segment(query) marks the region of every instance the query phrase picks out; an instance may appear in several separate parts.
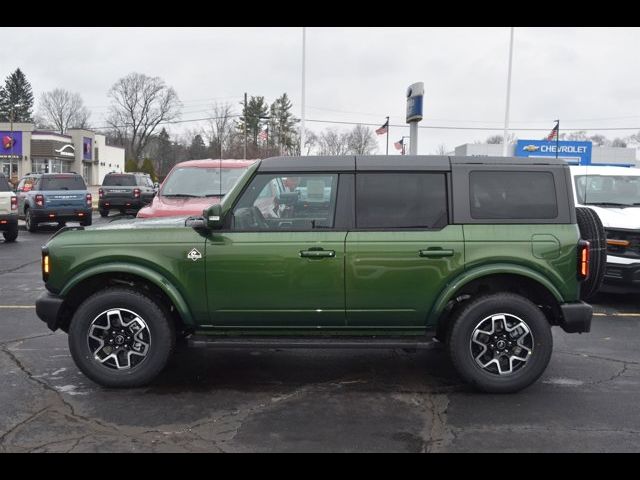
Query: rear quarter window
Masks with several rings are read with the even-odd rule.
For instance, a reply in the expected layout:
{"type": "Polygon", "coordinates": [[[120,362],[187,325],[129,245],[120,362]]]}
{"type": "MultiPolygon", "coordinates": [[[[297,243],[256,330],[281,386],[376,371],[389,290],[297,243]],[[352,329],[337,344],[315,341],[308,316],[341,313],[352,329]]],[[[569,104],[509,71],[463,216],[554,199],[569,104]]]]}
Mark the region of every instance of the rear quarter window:
{"type": "Polygon", "coordinates": [[[558,215],[558,206],[555,183],[553,174],[549,172],[521,171],[472,171],[469,176],[470,214],[473,219],[555,219],[558,215]]]}

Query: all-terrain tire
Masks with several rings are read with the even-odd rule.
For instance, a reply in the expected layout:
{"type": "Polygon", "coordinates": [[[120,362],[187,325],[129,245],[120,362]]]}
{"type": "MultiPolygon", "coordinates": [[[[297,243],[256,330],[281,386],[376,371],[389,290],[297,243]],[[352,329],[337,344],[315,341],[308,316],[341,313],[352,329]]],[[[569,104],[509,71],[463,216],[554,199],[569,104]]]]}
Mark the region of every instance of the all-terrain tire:
{"type": "Polygon", "coordinates": [[[25,211],[25,217],[26,227],[28,231],[32,233],[37,231],[38,225],[36,221],[34,219],[30,209],[28,207],[25,211]]]}
{"type": "Polygon", "coordinates": [[[590,261],[589,266],[589,277],[582,282],[580,298],[583,300],[587,300],[595,295],[601,287],[605,274],[607,254],[606,249],[606,235],[603,225],[596,212],[589,208],[585,207],[576,207],[576,213],[578,225],[580,230],[581,238],[588,241],[590,245],[589,250],[590,261]]]}
{"type": "MultiPolygon", "coordinates": [[[[448,335],[447,348],[454,367],[464,380],[481,391],[493,393],[512,393],[528,387],[540,377],[548,365],[553,347],[553,341],[549,322],[541,310],[529,300],[519,295],[510,293],[499,293],[479,297],[471,300],[457,311],[452,319],[452,325],[448,335]],[[497,327],[502,322],[501,317],[509,322],[517,334],[516,325],[525,325],[530,333],[519,337],[508,338],[511,331],[504,329],[507,338],[505,343],[512,341],[514,345],[521,340],[529,349],[531,353],[527,354],[525,349],[517,350],[511,346],[506,347],[511,353],[506,353],[498,360],[510,362],[510,355],[515,355],[527,359],[523,362],[514,359],[510,372],[506,369],[501,373],[495,363],[479,355],[482,350],[474,340],[474,334],[479,335],[478,331],[486,330],[486,325],[492,325],[498,337],[500,333],[497,327]],[[485,363],[485,367],[481,366],[478,362],[485,363]]],[[[490,345],[496,346],[491,335],[487,335],[487,353],[490,345]]]]}
{"type": "MultiPolygon", "coordinates": [[[[138,387],[148,384],[163,370],[174,350],[175,342],[175,327],[170,315],[162,305],[152,298],[129,288],[115,287],[102,290],[94,294],[82,303],[73,315],[68,334],[68,341],[72,357],[80,370],[93,381],[105,387],[138,387]],[[142,351],[146,352],[141,361],[135,354],[129,357],[130,368],[119,368],[127,362],[126,356],[131,350],[131,346],[120,341],[129,338],[130,333],[135,342],[138,335],[145,335],[139,339],[148,342],[148,347],[142,351]],[[117,325],[123,326],[126,322],[120,322],[117,318],[124,319],[127,314],[129,320],[136,317],[142,320],[145,328],[137,333],[129,332],[126,326],[118,330],[117,325]],[[112,346],[108,352],[104,347],[96,349],[96,335],[103,336],[101,340],[105,347],[110,345],[110,339],[117,339],[112,345],[120,344],[121,351],[115,353],[112,346]],[[99,329],[96,322],[101,322],[105,315],[109,318],[108,325],[113,327],[106,331],[102,330],[104,322],[99,329]],[[114,355],[120,355],[119,360],[105,358],[114,355]]],[[[130,320],[129,326],[135,322],[130,320]]]]}

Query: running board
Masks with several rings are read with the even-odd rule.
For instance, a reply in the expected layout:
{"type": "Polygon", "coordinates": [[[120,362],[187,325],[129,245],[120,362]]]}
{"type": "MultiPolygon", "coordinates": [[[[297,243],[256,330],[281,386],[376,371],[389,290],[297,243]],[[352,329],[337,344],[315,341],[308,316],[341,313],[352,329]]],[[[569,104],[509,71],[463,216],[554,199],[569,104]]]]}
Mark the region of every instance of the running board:
{"type": "Polygon", "coordinates": [[[197,335],[193,335],[188,338],[188,346],[199,347],[230,348],[280,348],[284,349],[295,348],[315,348],[354,349],[358,348],[381,349],[394,349],[398,348],[409,349],[431,349],[440,343],[431,336],[425,336],[404,338],[400,337],[317,337],[312,336],[300,337],[258,337],[240,336],[232,337],[197,335]]]}

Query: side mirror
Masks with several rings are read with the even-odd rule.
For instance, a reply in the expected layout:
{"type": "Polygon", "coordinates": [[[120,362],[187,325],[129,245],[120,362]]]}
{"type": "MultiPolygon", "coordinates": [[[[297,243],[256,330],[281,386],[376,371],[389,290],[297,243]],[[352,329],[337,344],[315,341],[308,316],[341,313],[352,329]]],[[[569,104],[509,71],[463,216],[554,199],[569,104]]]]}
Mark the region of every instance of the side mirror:
{"type": "Polygon", "coordinates": [[[220,229],[223,225],[222,208],[220,204],[214,204],[209,207],[203,211],[203,215],[206,221],[207,227],[210,229],[220,229]]]}

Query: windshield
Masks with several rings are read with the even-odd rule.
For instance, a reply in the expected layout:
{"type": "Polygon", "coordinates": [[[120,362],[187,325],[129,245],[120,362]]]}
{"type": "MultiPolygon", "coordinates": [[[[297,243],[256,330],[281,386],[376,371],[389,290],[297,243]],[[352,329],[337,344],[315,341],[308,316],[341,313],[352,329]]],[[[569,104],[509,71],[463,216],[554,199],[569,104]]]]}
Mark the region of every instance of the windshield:
{"type": "Polygon", "coordinates": [[[48,177],[42,177],[40,190],[46,191],[67,190],[86,190],[86,186],[82,177],[73,175],[60,175],[62,176],[48,177]]]}
{"type": "Polygon", "coordinates": [[[640,176],[594,175],[575,176],[576,195],[580,204],[593,205],[601,204],[615,206],[627,206],[640,205],[640,176]]]}
{"type": "Polygon", "coordinates": [[[184,167],[175,169],[165,181],[160,195],[168,196],[205,197],[210,196],[225,195],[235,184],[246,168],[223,168],[222,170],[216,167],[209,167],[205,168],[195,167],[184,167]]]}
{"type": "Polygon", "coordinates": [[[116,175],[106,175],[103,182],[103,186],[136,186],[136,180],[134,175],[118,174],[116,175]]]}

